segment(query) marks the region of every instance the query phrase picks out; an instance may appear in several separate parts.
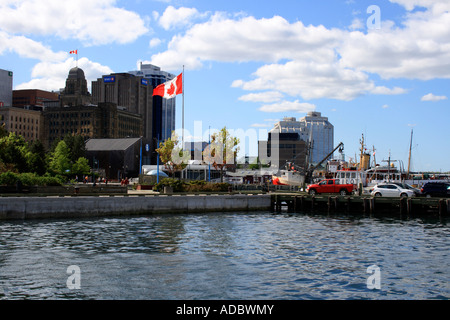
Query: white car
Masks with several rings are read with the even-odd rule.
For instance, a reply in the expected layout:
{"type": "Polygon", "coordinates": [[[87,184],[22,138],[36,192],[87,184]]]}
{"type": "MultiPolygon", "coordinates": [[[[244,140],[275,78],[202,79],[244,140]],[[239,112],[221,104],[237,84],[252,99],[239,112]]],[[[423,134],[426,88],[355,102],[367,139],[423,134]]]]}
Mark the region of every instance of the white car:
{"type": "Polygon", "coordinates": [[[391,183],[388,183],[384,184],[380,184],[376,186],[372,189],[371,194],[372,196],[387,197],[413,197],[415,196],[415,192],[413,190],[404,188],[396,184],[391,183]]]}

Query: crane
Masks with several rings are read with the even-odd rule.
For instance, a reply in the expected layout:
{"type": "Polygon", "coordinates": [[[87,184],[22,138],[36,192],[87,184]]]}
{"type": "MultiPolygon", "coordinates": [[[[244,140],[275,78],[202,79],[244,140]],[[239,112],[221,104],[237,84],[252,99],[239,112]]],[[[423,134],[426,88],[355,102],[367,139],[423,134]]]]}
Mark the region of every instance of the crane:
{"type": "Polygon", "coordinates": [[[339,152],[342,153],[344,149],[344,145],[341,141],[337,146],[337,147],[332,150],[334,151],[332,151],[317,164],[314,166],[311,165],[308,169],[306,173],[305,179],[307,183],[311,182],[313,173],[315,169],[316,169],[338,149],[339,149],[339,152]]]}

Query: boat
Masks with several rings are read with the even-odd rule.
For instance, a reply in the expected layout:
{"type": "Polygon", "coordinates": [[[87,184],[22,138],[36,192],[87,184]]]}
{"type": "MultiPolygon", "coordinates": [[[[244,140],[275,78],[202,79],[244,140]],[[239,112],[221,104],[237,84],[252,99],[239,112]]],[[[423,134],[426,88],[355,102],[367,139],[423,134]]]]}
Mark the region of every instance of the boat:
{"type": "Polygon", "coordinates": [[[305,175],[302,173],[296,170],[279,170],[277,173],[272,175],[272,183],[275,185],[301,186],[305,183],[305,175]]]}

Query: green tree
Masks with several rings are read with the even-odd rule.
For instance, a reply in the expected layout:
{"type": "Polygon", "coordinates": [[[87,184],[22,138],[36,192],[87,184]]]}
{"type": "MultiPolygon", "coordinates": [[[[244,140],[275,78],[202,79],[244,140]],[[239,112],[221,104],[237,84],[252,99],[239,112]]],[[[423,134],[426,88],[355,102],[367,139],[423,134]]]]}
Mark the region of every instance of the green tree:
{"type": "Polygon", "coordinates": [[[235,166],[236,161],[236,157],[239,150],[239,139],[235,137],[231,136],[228,130],[224,126],[218,133],[214,133],[211,137],[211,141],[210,145],[206,147],[203,153],[203,158],[205,162],[213,165],[216,170],[220,170],[221,176],[221,182],[223,182],[223,172],[225,168],[230,168],[235,166]]]}
{"type": "Polygon", "coordinates": [[[27,159],[30,172],[36,173],[38,175],[43,175],[47,172],[46,151],[41,141],[40,140],[36,140],[31,143],[28,154],[27,159]]]}
{"type": "Polygon", "coordinates": [[[8,131],[6,129],[4,124],[0,126],[0,138],[4,137],[8,135],[8,131]]]}
{"type": "Polygon", "coordinates": [[[170,137],[163,142],[161,142],[159,148],[155,150],[159,155],[161,160],[164,164],[166,168],[172,176],[177,171],[184,169],[190,159],[190,155],[189,151],[183,151],[181,147],[178,146],[179,142],[178,137],[175,133],[172,133],[172,137],[170,137]]]}
{"type": "Polygon", "coordinates": [[[73,135],[67,134],[63,139],[70,150],[69,157],[73,164],[74,163],[81,157],[85,157],[85,143],[84,138],[80,135],[73,135]]]}
{"type": "Polygon", "coordinates": [[[70,150],[64,140],[61,140],[57,145],[54,151],[50,157],[49,169],[56,174],[66,175],[70,174],[71,166],[71,162],[69,157],[70,153],[70,150]]]}
{"type": "Polygon", "coordinates": [[[27,157],[29,150],[28,144],[23,137],[14,133],[10,133],[6,136],[0,138],[0,160],[6,167],[10,167],[19,172],[29,172],[27,157]]]}
{"type": "Polygon", "coordinates": [[[80,175],[83,176],[90,173],[90,168],[88,159],[87,159],[84,157],[79,157],[77,161],[73,164],[72,169],[72,174],[80,175]]]}

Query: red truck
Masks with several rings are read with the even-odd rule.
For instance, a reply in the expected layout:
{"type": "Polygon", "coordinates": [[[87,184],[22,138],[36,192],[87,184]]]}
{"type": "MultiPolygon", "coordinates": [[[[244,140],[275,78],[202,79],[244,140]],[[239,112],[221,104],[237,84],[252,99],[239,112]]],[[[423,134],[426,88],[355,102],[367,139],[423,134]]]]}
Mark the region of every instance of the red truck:
{"type": "Polygon", "coordinates": [[[307,187],[306,191],[310,194],[312,195],[322,193],[338,193],[341,195],[345,195],[350,194],[352,193],[354,189],[354,185],[352,184],[341,184],[339,183],[339,179],[325,179],[316,184],[312,184],[307,187]]]}

